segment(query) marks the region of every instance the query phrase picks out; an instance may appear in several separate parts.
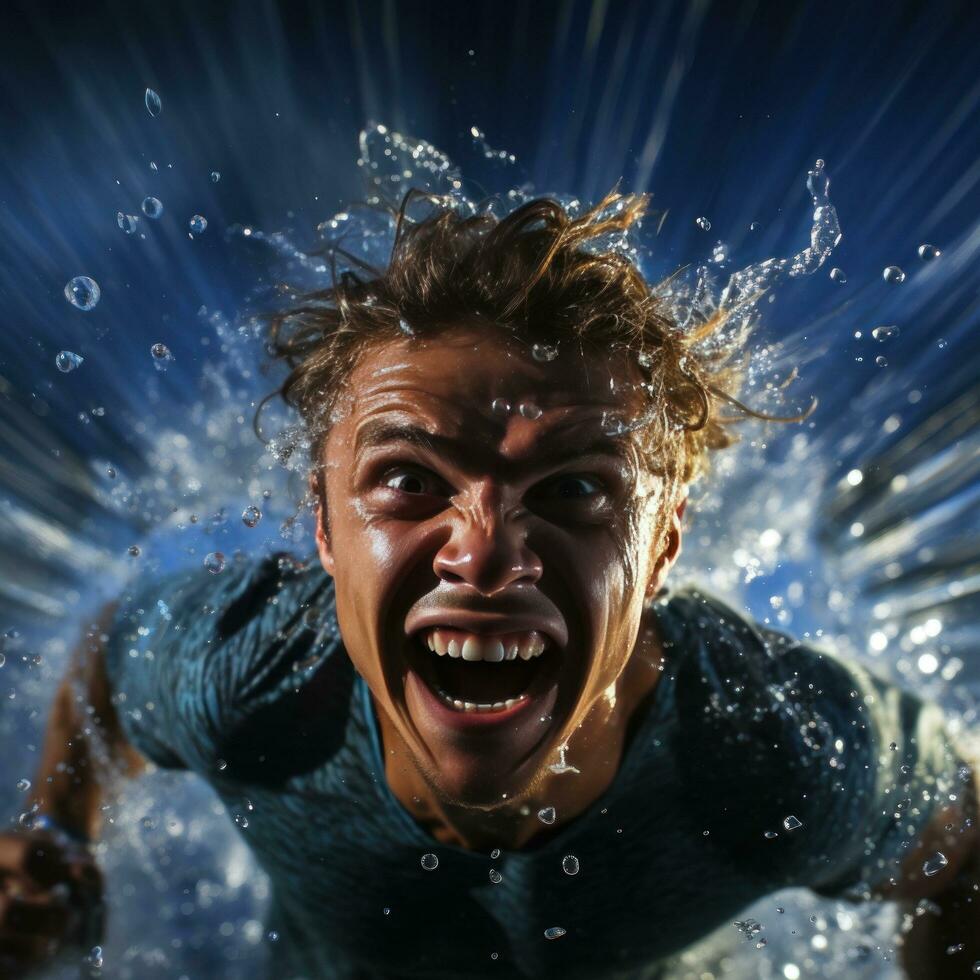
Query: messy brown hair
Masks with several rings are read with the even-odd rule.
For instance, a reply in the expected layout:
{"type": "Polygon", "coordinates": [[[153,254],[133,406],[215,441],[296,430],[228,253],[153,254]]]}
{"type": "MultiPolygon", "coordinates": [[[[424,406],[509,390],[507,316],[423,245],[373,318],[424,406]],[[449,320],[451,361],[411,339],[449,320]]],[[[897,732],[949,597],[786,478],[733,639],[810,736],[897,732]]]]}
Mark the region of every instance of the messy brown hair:
{"type": "Polygon", "coordinates": [[[658,289],[650,286],[629,256],[605,243],[628,232],[646,212],[648,195],[624,195],[615,190],[576,218],[558,201],[545,197],[530,200],[500,219],[487,211],[464,215],[440,198],[415,190],[407,193],[396,213],[394,242],[388,265],[379,270],[336,248],[352,267],[334,275],[331,287],[304,296],[269,317],[269,352],[291,369],[277,393],[300,414],[307,430],[314,467],[318,466],[332,411],[354,366],[368,347],[408,335],[427,336],[450,325],[477,320],[505,329],[528,344],[572,342],[596,352],[629,351],[643,376],[646,410],[635,430],[650,466],[676,487],[688,484],[705,470],[709,451],[727,447],[737,439],[731,425],[749,416],[789,421],[753,411],[735,398],[745,362],[738,343],[710,343],[726,322],[721,313],[684,332],[672,318],[658,289]],[[407,212],[422,199],[433,208],[422,220],[410,220],[407,212]]]}

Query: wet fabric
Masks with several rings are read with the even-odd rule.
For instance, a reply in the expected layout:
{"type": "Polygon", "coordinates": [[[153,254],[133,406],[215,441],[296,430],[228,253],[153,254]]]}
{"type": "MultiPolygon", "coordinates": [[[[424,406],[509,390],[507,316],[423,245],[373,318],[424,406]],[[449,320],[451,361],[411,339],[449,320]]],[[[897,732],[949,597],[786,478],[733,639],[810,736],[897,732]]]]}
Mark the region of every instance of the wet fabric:
{"type": "Polygon", "coordinates": [[[592,807],[537,846],[491,856],[439,843],[414,821],[386,786],[378,725],[369,690],[348,659],[338,634],[331,581],[316,564],[280,557],[229,565],[219,576],[200,569],[134,585],[123,599],[107,648],[107,666],[122,724],[135,746],[161,767],[190,769],[211,783],[231,814],[248,812],[248,828],[237,828],[271,879],[272,905],[267,927],[279,933],[270,974],[279,978],[559,977],[563,980],[657,977],[664,962],[763,895],[785,886],[807,886],[827,894],[855,893],[892,876],[924,823],[958,786],[957,760],[949,749],[940,712],[851,664],[755,625],[717,600],[690,588],[661,594],[654,605],[667,653],[663,678],[634,717],[618,775],[592,807]],[[569,853],[580,860],[579,874],[567,876],[561,861],[569,853]],[[425,871],[421,857],[435,853],[439,867],[425,871]],[[566,930],[558,939],[544,937],[553,926],[566,930]]]}

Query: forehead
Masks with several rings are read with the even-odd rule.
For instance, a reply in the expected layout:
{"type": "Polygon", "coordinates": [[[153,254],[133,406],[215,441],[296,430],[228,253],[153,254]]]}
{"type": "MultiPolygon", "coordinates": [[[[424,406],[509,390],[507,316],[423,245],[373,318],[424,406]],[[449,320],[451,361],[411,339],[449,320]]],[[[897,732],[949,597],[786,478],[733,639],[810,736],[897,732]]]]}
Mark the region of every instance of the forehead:
{"type": "Polygon", "coordinates": [[[499,428],[502,416],[513,415],[548,423],[636,408],[639,373],[623,354],[581,351],[574,340],[555,345],[558,354],[548,361],[548,353],[491,325],[448,328],[434,337],[397,339],[365,350],[348,380],[348,421],[355,424],[382,413],[406,413],[440,430],[455,430],[462,435],[484,427],[499,428]]]}

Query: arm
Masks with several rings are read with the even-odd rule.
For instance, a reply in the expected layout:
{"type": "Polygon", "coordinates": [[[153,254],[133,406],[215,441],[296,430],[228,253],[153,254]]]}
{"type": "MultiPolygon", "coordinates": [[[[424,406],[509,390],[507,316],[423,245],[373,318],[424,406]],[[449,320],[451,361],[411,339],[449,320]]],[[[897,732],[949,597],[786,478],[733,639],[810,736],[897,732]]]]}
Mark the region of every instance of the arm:
{"type": "MultiPolygon", "coordinates": [[[[101,804],[114,772],[134,775],[143,769],[143,760],[124,738],[111,702],[103,648],[104,630],[111,624],[112,608],[108,608],[80,642],[53,702],[41,760],[30,802],[29,813],[44,815],[76,838],[91,839],[101,832],[101,804]]],[[[88,949],[102,940],[102,878],[91,852],[56,832],[27,822],[14,830],[0,833],[0,977],[24,976],[47,963],[63,946],[80,944],[88,949]]]]}
{"type": "Polygon", "coordinates": [[[31,802],[43,814],[76,836],[89,839],[97,838],[101,829],[101,808],[113,770],[130,777],[138,775],[145,767],[145,760],[126,739],[112,703],[104,657],[104,637],[115,609],[109,605],[85,635],[75,651],[53,702],[41,760],[35,779],[31,802]]]}
{"type": "Polygon", "coordinates": [[[976,975],[972,965],[980,961],[980,832],[977,801],[980,797],[980,767],[974,765],[971,780],[964,784],[961,805],[945,809],[934,818],[903,865],[901,878],[879,891],[880,897],[903,902],[906,914],[906,934],[902,952],[902,963],[910,980],[942,980],[976,975]],[[948,863],[937,872],[926,876],[923,866],[940,852],[948,863]]]}

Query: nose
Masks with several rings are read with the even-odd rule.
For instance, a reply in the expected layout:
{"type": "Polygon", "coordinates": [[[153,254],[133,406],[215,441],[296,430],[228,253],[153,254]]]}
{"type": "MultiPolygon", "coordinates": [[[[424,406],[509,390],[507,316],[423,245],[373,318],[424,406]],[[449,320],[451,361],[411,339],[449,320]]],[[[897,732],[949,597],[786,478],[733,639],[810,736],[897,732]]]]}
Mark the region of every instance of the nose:
{"type": "Polygon", "coordinates": [[[435,556],[434,569],[438,577],[444,582],[468,585],[485,595],[491,595],[516,584],[534,585],[541,577],[543,569],[540,559],[527,545],[526,512],[520,507],[508,513],[456,513],[451,535],[435,556]]]}

